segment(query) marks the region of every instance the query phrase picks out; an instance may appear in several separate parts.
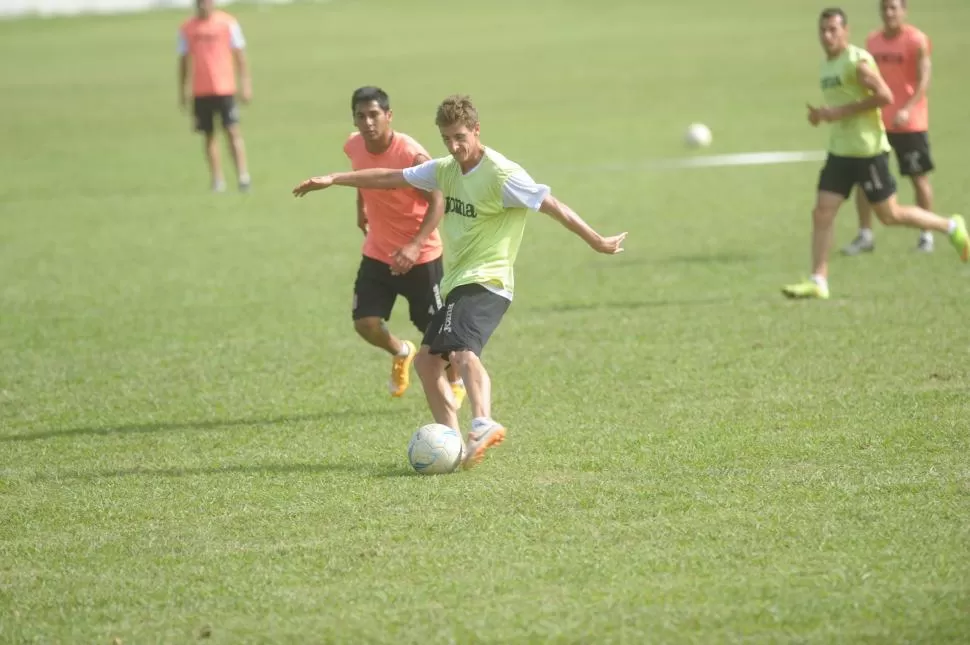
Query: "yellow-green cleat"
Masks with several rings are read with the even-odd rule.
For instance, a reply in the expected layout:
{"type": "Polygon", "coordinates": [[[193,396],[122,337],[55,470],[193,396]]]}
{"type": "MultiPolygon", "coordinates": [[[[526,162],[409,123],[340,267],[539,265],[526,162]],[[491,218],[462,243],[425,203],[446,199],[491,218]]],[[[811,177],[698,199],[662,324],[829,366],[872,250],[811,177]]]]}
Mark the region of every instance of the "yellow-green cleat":
{"type": "Polygon", "coordinates": [[[827,287],[823,287],[810,279],[799,283],[786,286],[782,288],[782,293],[787,297],[791,299],[829,299],[829,292],[827,287]]]}
{"type": "Polygon", "coordinates": [[[964,218],[959,215],[954,215],[951,220],[957,224],[953,232],[949,236],[951,243],[957,251],[962,261],[967,262],[970,258],[970,238],[964,218]]]}

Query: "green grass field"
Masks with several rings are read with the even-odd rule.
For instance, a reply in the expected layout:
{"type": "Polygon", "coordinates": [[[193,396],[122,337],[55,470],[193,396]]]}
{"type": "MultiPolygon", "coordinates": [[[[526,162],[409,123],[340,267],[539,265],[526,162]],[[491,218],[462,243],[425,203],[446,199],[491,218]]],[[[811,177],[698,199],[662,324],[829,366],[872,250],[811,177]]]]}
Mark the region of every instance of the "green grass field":
{"type": "MultiPolygon", "coordinates": [[[[965,643],[970,636],[970,455],[968,330],[970,274],[940,236],[935,255],[914,254],[916,232],[878,229],[875,255],[833,261],[829,302],[786,302],[778,288],[808,274],[809,223],[818,164],[650,171],[650,160],[686,156],[680,138],[688,122],[703,121],[715,132],[711,153],[823,149],[827,135],[806,125],[804,104],[817,99],[816,3],[807,0],[667,3],[634,0],[459,3],[335,0],[331,3],[236,9],[249,41],[256,96],[242,118],[255,182],[253,194],[210,195],[199,140],[176,105],[174,34],[184,13],[0,22],[0,642],[5,643],[440,643],[965,643]],[[481,108],[484,141],[519,162],[605,233],[630,231],[625,255],[603,258],[542,214],[530,224],[517,267],[517,300],[483,356],[494,378],[494,414],[510,428],[509,440],[474,471],[439,478],[413,475],[406,461],[407,438],[430,417],[417,386],[400,401],[386,395],[388,360],[353,335],[349,310],[360,245],[351,190],[338,189],[297,201],[288,190],[307,175],[346,168],[340,146],[351,129],[349,93],[362,84],[379,84],[391,93],[396,125],[441,155],[433,109],[447,93],[469,92],[481,108]]],[[[970,211],[966,0],[913,1],[911,18],[934,38],[933,126],[937,199],[941,212],[970,211]]],[[[857,41],[878,24],[875,0],[845,2],[857,41]]],[[[846,207],[838,224],[839,244],[854,235],[854,214],[846,207]]],[[[401,302],[390,327],[416,341],[401,302]]]]}

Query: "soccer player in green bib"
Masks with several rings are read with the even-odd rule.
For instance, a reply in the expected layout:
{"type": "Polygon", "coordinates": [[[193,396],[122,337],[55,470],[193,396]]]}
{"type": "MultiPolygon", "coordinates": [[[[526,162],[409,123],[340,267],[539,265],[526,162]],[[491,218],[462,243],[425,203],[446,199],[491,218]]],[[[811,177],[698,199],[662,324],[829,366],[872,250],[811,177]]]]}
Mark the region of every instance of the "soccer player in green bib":
{"type": "Polygon", "coordinates": [[[859,185],[877,216],[886,226],[897,225],[946,233],[964,263],[970,259],[970,238],[963,218],[957,215],[947,219],[915,206],[901,206],[896,201],[896,183],[890,172],[888,156],[890,147],[879,108],[892,103],[893,94],[879,73],[872,55],[863,49],[849,44],[846,14],[838,7],[823,10],[819,19],[819,35],[826,57],[821,66],[821,86],[825,102],[823,107],[808,106],[808,119],[813,127],[824,121],[832,124],[828,156],[819,178],[817,200],[813,213],[812,274],[809,280],[783,287],[783,294],[791,298],[828,299],[828,259],[832,241],[834,220],[842,203],[848,198],[854,185],[859,185]]]}
{"type": "Polygon", "coordinates": [[[512,302],[514,286],[513,267],[530,211],[548,214],[585,241],[595,251],[606,254],[621,253],[626,233],[605,237],[593,230],[571,209],[552,195],[548,186],[538,184],[518,165],[480,142],[479,114],[468,96],[455,95],[444,100],[438,108],[435,120],[449,155],[406,169],[371,169],[311,177],[292,190],[296,196],[337,185],[369,189],[390,189],[412,187],[425,191],[440,190],[445,198],[445,214],[440,226],[444,250],[444,274],[440,288],[445,303],[430,322],[414,363],[435,421],[458,430],[457,411],[444,370],[449,361],[457,366],[464,382],[474,419],[467,440],[463,466],[467,468],[480,462],[488,449],[504,441],[507,429],[491,417],[491,381],[480,359],[482,350],[512,302]]]}

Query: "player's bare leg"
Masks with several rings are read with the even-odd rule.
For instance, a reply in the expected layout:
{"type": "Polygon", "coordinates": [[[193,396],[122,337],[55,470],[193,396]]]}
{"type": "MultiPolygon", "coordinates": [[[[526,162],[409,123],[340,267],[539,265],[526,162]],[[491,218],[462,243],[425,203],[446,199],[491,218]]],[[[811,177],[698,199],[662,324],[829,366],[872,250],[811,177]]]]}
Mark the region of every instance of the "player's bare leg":
{"type": "Polygon", "coordinates": [[[210,172],[212,190],[216,192],[223,192],[225,189],[225,182],[223,176],[217,140],[214,133],[206,132],[204,135],[204,140],[205,152],[210,172]]]}
{"type": "MultiPolygon", "coordinates": [[[[911,176],[914,189],[917,205],[924,210],[933,212],[933,192],[929,177],[925,174],[911,176]]],[[[932,252],[934,249],[934,243],[932,233],[928,231],[922,231],[918,244],[917,249],[926,252],[932,252]]]]}
{"type": "Polygon", "coordinates": [[[874,249],[874,237],[872,229],[872,210],[863,190],[856,190],[856,206],[859,224],[859,230],[856,238],[842,249],[842,253],[846,255],[856,255],[861,253],[872,252],[874,249]]]}
{"type": "Polygon", "coordinates": [[[354,321],[355,330],[362,338],[372,345],[388,352],[392,357],[392,365],[389,389],[393,397],[401,397],[410,385],[410,367],[416,355],[416,350],[413,344],[408,341],[402,341],[391,334],[387,328],[384,320],[378,317],[364,317],[354,321]]]}
{"type": "Polygon", "coordinates": [[[445,375],[446,361],[439,356],[431,354],[427,345],[422,345],[415,359],[415,368],[421,381],[429,407],[435,422],[459,431],[459,422],[456,408],[448,381],[445,375]]]}
{"type": "Polygon", "coordinates": [[[234,123],[226,128],[230,144],[230,149],[235,165],[240,190],[245,191],[249,189],[251,182],[248,167],[244,141],[238,124],[234,123]]]}
{"type": "Polygon", "coordinates": [[[827,280],[829,256],[833,240],[834,220],[844,200],[841,195],[825,191],[819,191],[816,204],[813,213],[812,269],[813,278],[817,276],[827,280]]]}
{"type": "Polygon", "coordinates": [[[945,218],[917,206],[903,205],[898,204],[895,195],[881,202],[872,205],[874,212],[883,224],[887,226],[904,226],[929,231],[936,231],[946,234],[964,262],[970,261],[970,238],[967,234],[966,226],[963,218],[959,216],[945,218]]]}
{"type": "Polygon", "coordinates": [[[488,449],[501,443],[505,438],[506,430],[503,426],[492,419],[490,409],[491,389],[490,378],[479,357],[469,349],[453,352],[451,360],[457,367],[465,385],[473,416],[472,428],[468,435],[467,450],[464,462],[466,468],[472,467],[480,462],[488,449]]]}
{"type": "Polygon", "coordinates": [[[833,238],[834,221],[840,207],[845,200],[842,195],[827,191],[819,191],[815,207],[813,211],[812,256],[812,275],[808,281],[783,287],[782,291],[784,295],[790,298],[804,298],[827,299],[829,295],[827,279],[829,256],[833,238]]]}

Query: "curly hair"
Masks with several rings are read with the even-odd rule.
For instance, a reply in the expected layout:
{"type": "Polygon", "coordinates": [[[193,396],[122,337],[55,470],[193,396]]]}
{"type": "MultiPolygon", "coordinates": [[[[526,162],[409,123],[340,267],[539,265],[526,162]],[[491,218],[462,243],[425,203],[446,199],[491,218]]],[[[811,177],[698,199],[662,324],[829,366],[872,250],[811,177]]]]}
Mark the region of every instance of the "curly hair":
{"type": "Polygon", "coordinates": [[[458,124],[463,125],[471,129],[478,125],[479,121],[479,115],[469,96],[465,95],[453,95],[446,98],[440,105],[437,110],[435,122],[438,127],[446,127],[458,124]]]}

